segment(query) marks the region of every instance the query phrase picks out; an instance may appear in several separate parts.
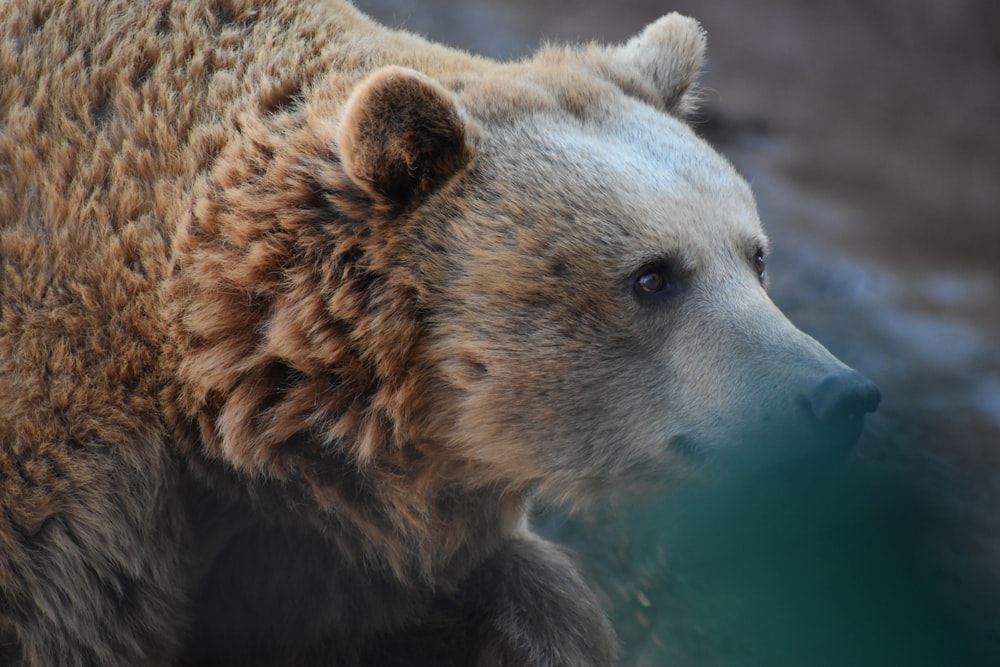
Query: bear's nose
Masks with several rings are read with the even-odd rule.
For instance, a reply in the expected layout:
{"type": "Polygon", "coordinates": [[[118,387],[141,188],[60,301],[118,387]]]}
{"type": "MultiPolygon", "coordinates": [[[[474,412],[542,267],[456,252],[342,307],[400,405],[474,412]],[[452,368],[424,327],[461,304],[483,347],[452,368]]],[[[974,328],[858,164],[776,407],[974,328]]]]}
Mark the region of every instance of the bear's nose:
{"type": "Polygon", "coordinates": [[[871,380],[853,370],[844,370],[826,377],[815,389],[809,399],[811,409],[815,417],[822,423],[833,425],[860,419],[864,414],[875,411],[881,399],[881,392],[871,380]]]}

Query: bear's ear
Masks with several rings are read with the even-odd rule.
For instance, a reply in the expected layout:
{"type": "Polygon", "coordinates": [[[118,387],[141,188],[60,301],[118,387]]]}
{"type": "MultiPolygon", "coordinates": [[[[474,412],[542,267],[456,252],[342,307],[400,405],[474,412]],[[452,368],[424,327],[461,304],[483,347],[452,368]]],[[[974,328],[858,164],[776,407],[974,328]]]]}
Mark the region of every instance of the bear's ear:
{"type": "Polygon", "coordinates": [[[473,153],[470,128],[463,116],[453,95],[436,82],[419,72],[399,67],[388,67],[375,72],[359,84],[346,104],[339,130],[339,144],[343,166],[348,176],[371,196],[396,203],[405,204],[439,187],[468,163],[473,153]]]}
{"type": "Polygon", "coordinates": [[[676,13],[671,13],[650,24],[638,35],[623,45],[594,50],[587,54],[589,62],[604,76],[617,84],[627,93],[643,100],[675,116],[683,118],[694,110],[698,97],[694,86],[703,66],[706,48],[706,34],[697,21],[676,13]]]}

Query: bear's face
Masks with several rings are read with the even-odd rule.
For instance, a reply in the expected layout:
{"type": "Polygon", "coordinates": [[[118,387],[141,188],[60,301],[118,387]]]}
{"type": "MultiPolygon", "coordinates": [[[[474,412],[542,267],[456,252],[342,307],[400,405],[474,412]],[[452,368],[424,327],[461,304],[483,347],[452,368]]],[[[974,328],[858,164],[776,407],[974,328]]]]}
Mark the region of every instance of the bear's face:
{"type": "Polygon", "coordinates": [[[532,60],[504,65],[465,60],[432,76],[402,67],[382,67],[349,84],[334,76],[328,97],[316,94],[303,113],[265,122],[242,119],[241,138],[226,149],[200,190],[190,219],[175,243],[175,269],[165,289],[176,359],[175,380],[165,393],[180,425],[207,453],[257,477],[304,479],[322,506],[379,506],[355,501],[375,487],[399,507],[436,502],[438,490],[454,481],[516,497],[539,487],[550,499],[583,498],[617,483],[684,478],[721,467],[742,469],[852,443],[878,391],[788,322],[767,297],[762,278],[766,243],[749,189],[743,179],[679,118],[692,106],[690,88],[700,67],[705,42],[696,22],[671,14],[622,47],[546,50],[532,60]]]}
{"type": "Polygon", "coordinates": [[[428,206],[436,241],[447,249],[435,262],[430,332],[446,381],[460,388],[452,411],[454,446],[512,476],[535,476],[560,493],[597,492],[613,482],[688,476],[708,462],[730,464],[737,459],[767,459],[761,448],[792,434],[804,449],[815,435],[796,397],[806,397],[818,380],[844,368],[817,343],[793,327],[766,296],[760,267],[767,245],[748,186],[726,162],[678,120],[623,95],[605,117],[584,122],[547,115],[520,117],[503,127],[484,127],[474,163],[428,206]]]}
{"type": "Polygon", "coordinates": [[[340,137],[347,172],[374,196],[410,204],[401,222],[420,261],[426,322],[418,365],[438,382],[425,396],[425,434],[500,480],[529,483],[555,498],[584,498],[617,483],[690,477],[709,469],[754,467],[856,439],[863,413],[875,407],[877,392],[781,315],[764,290],[763,267],[767,245],[748,186],[735,170],[672,113],[687,104],[685,95],[700,61],[701,36],[694,23],[671,15],[622,48],[567,61],[566,54],[544,54],[534,62],[441,84],[397,68],[373,75],[349,101],[340,137]],[[819,386],[837,377],[832,392],[838,420],[828,420],[817,407],[819,386]],[[637,80],[645,75],[660,95],[652,103],[637,80]],[[657,53],[657,40],[666,40],[672,47],[657,53]],[[374,134],[370,126],[394,115],[374,134]]]}

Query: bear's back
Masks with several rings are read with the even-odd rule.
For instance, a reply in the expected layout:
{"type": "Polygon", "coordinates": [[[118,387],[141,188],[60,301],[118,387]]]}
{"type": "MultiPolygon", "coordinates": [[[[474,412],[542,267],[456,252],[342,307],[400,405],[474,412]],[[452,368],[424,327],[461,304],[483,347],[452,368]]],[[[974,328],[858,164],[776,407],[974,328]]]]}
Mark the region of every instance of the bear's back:
{"type": "Polygon", "coordinates": [[[295,112],[303,90],[347,57],[364,60],[357,43],[339,44],[342,31],[363,35],[376,28],[350,7],[337,4],[247,3],[36,3],[6,3],[0,10],[0,348],[0,398],[9,416],[6,440],[55,412],[63,422],[75,423],[82,414],[94,427],[69,436],[86,440],[118,441],[115,433],[104,433],[124,410],[126,419],[148,419],[156,413],[155,394],[162,381],[161,354],[164,336],[159,287],[169,270],[171,245],[195,201],[196,186],[225,148],[241,135],[241,117],[259,122],[295,112]]]}

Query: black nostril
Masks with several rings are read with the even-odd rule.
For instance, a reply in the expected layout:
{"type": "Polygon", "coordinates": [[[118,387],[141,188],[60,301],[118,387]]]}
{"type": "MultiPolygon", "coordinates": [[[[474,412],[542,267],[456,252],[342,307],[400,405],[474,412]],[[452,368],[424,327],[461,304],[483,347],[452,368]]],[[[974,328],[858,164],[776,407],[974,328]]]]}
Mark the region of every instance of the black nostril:
{"type": "Polygon", "coordinates": [[[860,417],[867,413],[875,411],[881,399],[881,392],[873,382],[861,374],[851,370],[846,370],[826,377],[816,388],[809,399],[812,412],[819,421],[830,423],[844,421],[860,417]]]}

